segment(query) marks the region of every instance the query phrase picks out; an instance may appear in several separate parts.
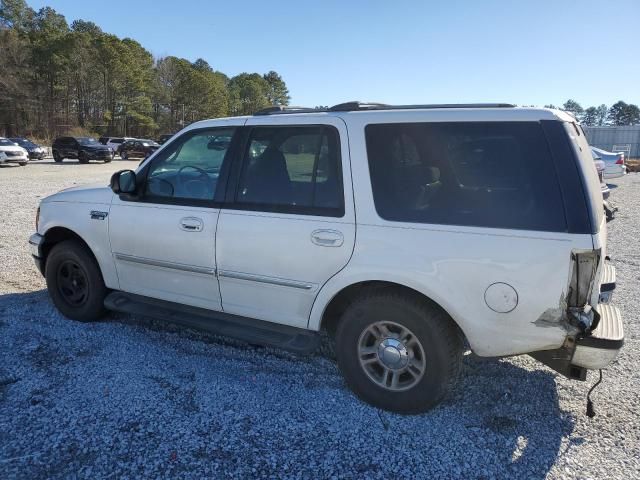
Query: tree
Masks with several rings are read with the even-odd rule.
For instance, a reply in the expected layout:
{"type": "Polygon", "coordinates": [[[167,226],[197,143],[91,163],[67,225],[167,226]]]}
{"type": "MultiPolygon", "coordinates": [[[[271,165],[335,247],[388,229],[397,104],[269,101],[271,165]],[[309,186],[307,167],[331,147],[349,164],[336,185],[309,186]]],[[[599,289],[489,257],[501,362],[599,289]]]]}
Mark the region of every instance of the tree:
{"type": "Polygon", "coordinates": [[[638,106],[634,104],[628,104],[621,100],[612,105],[610,109],[609,108],[608,119],[612,125],[621,126],[632,125],[640,123],[640,110],[638,106]]]}
{"type": "Polygon", "coordinates": [[[597,125],[600,126],[606,125],[605,124],[607,118],[608,108],[605,104],[601,104],[597,109],[597,125]]]}
{"type": "Polygon", "coordinates": [[[582,118],[581,123],[587,126],[594,126],[597,124],[598,114],[598,109],[592,106],[586,109],[582,118]]]}
{"type": "Polygon", "coordinates": [[[564,103],[562,109],[572,114],[573,114],[576,119],[580,120],[584,112],[584,110],[579,103],[574,100],[570,99],[564,103]]]}
{"type": "Polygon", "coordinates": [[[229,92],[230,110],[233,115],[250,115],[261,109],[265,108],[271,105],[267,95],[269,91],[269,84],[262,76],[256,73],[251,74],[247,73],[242,73],[229,80],[228,88],[229,92]]]}
{"type": "Polygon", "coordinates": [[[64,17],[48,6],[35,11],[27,6],[26,0],[0,0],[0,135],[28,135],[41,138],[49,138],[72,131],[109,135],[149,136],[159,132],[170,132],[197,120],[234,114],[250,114],[273,103],[285,105],[289,102],[288,90],[281,76],[273,71],[266,74],[244,73],[231,79],[221,72],[214,70],[206,60],[199,58],[193,62],[176,57],[154,59],[149,51],[133,39],[121,38],[105,32],[94,22],[78,19],[69,25],[64,17]]]}
{"type": "Polygon", "coordinates": [[[288,88],[280,75],[274,71],[270,71],[266,74],[262,76],[267,83],[267,89],[266,93],[267,99],[271,105],[281,105],[285,106],[289,104],[290,98],[288,88]]]}
{"type": "Polygon", "coordinates": [[[0,0],[0,29],[7,29],[11,28],[21,32],[31,28],[35,12],[27,4],[24,0],[0,0]]]}

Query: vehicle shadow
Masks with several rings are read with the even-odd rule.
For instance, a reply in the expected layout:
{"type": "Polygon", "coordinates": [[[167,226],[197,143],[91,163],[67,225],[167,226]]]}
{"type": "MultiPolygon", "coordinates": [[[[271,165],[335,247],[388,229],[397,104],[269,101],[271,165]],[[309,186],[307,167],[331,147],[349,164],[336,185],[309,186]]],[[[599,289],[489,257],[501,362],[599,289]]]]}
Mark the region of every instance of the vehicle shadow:
{"type": "MultiPolygon", "coordinates": [[[[381,411],[360,402],[345,385],[336,365],[331,341],[326,337],[319,352],[306,358],[270,348],[258,347],[142,317],[114,314],[97,323],[76,323],[62,317],[51,304],[45,290],[32,292],[0,295],[0,403],[9,417],[24,418],[20,409],[35,403],[55,409],[69,401],[68,390],[81,397],[69,410],[87,413],[87,405],[100,405],[102,412],[90,429],[95,432],[123,431],[126,421],[135,421],[141,431],[157,432],[161,441],[167,412],[180,423],[183,444],[203,444],[190,466],[221,461],[227,474],[243,476],[242,465],[255,462],[255,454],[268,457],[263,473],[279,477],[278,465],[287,464],[292,477],[310,476],[310,458],[326,458],[311,477],[395,477],[427,472],[431,478],[545,478],[565,449],[572,446],[576,413],[560,409],[555,374],[526,357],[511,359],[483,359],[469,353],[464,355],[462,379],[451,395],[438,407],[423,415],[407,416],[381,411]],[[252,446],[227,457],[220,457],[220,445],[236,443],[252,446]],[[258,431],[270,440],[266,446],[255,440],[258,431]],[[120,412],[135,397],[136,410],[120,412]],[[143,416],[140,405],[149,405],[143,416]],[[203,423],[215,426],[203,431],[203,423]],[[38,381],[41,370],[47,374],[38,381]]],[[[77,437],[79,424],[71,422],[44,434],[77,437]]],[[[135,451],[148,438],[132,435],[128,450],[135,451]]],[[[35,425],[20,428],[42,428],[35,425]]]]}

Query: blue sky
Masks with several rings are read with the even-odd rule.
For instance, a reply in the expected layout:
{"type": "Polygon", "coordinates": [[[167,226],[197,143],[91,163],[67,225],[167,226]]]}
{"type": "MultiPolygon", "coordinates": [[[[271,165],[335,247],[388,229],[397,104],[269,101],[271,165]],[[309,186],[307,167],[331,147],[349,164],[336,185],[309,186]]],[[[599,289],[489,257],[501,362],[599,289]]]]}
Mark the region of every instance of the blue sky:
{"type": "Polygon", "coordinates": [[[310,2],[285,0],[223,2],[199,0],[129,0],[91,1],[67,0],[27,1],[35,9],[47,4],[66,16],[68,22],[80,18],[96,22],[103,30],[124,37],[133,37],[156,56],[173,55],[193,60],[201,56],[215,68],[231,76],[243,72],[277,70],[287,82],[295,106],[329,105],[355,99],[397,104],[502,101],[520,104],[559,104],[572,97],[585,107],[622,100],[640,104],[640,67],[637,31],[640,14],[640,0],[467,0],[427,1],[327,0],[310,2]]]}

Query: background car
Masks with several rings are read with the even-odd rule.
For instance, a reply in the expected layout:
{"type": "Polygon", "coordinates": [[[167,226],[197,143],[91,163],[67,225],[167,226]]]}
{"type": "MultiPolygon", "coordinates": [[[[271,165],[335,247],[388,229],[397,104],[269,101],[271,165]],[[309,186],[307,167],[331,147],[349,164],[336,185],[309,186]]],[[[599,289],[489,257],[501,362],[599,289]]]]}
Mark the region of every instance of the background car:
{"type": "Polygon", "coordinates": [[[163,134],[158,137],[158,142],[161,146],[163,144],[171,138],[172,138],[174,134],[163,134]]]}
{"type": "Polygon", "coordinates": [[[22,137],[12,137],[8,140],[10,140],[23,148],[28,151],[28,156],[30,160],[39,160],[43,159],[46,153],[45,148],[26,138],[22,137]]]}
{"type": "Polygon", "coordinates": [[[66,158],[78,159],[80,163],[87,163],[91,160],[101,160],[107,163],[112,161],[113,153],[112,149],[98,142],[95,138],[87,137],[57,137],[52,146],[54,161],[59,162],[66,158]]]}
{"type": "Polygon", "coordinates": [[[99,142],[108,147],[112,149],[113,153],[112,158],[117,152],[118,154],[123,143],[129,140],[135,140],[131,137],[100,137],[99,142]]]}
{"type": "Polygon", "coordinates": [[[9,163],[17,163],[21,166],[26,166],[29,160],[27,150],[21,147],[9,139],[0,137],[0,164],[9,163]]]}
{"type": "Polygon", "coordinates": [[[126,160],[130,158],[146,158],[158,149],[160,146],[157,142],[147,139],[128,140],[122,144],[119,152],[122,159],[126,160]]]}
{"type": "Polygon", "coordinates": [[[604,172],[606,167],[605,162],[598,157],[594,157],[594,162],[598,175],[600,182],[603,199],[607,199],[610,194],[610,190],[608,186],[604,180],[604,172]]]}
{"type": "Polygon", "coordinates": [[[605,162],[605,167],[604,178],[617,178],[626,174],[626,170],[624,153],[620,152],[614,153],[595,147],[591,147],[593,156],[599,158],[605,162]]]}

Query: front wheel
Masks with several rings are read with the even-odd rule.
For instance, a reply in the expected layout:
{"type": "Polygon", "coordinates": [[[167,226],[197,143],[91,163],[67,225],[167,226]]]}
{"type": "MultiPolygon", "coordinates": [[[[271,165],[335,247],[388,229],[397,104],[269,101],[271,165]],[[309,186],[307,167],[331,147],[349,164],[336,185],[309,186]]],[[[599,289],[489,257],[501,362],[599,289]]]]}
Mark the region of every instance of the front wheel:
{"type": "Polygon", "coordinates": [[[53,303],[62,314],[71,319],[85,322],[97,320],[105,314],[104,302],[107,292],[100,270],[94,258],[84,245],[74,240],[68,240],[55,245],[49,254],[46,261],[45,274],[48,291],[53,303]]]}
{"type": "Polygon", "coordinates": [[[374,406],[399,413],[414,414],[425,412],[437,405],[454,385],[461,369],[463,343],[461,337],[451,319],[438,306],[402,293],[390,292],[376,292],[364,296],[354,301],[343,314],[336,333],[336,351],[338,363],[348,385],[361,399],[374,406]]]}
{"type": "Polygon", "coordinates": [[[62,162],[63,159],[61,155],[56,151],[53,152],[53,157],[55,162],[58,163],[62,162]]]}
{"type": "Polygon", "coordinates": [[[89,160],[86,154],[82,152],[80,152],[78,156],[79,163],[85,164],[89,163],[89,160]]]}

